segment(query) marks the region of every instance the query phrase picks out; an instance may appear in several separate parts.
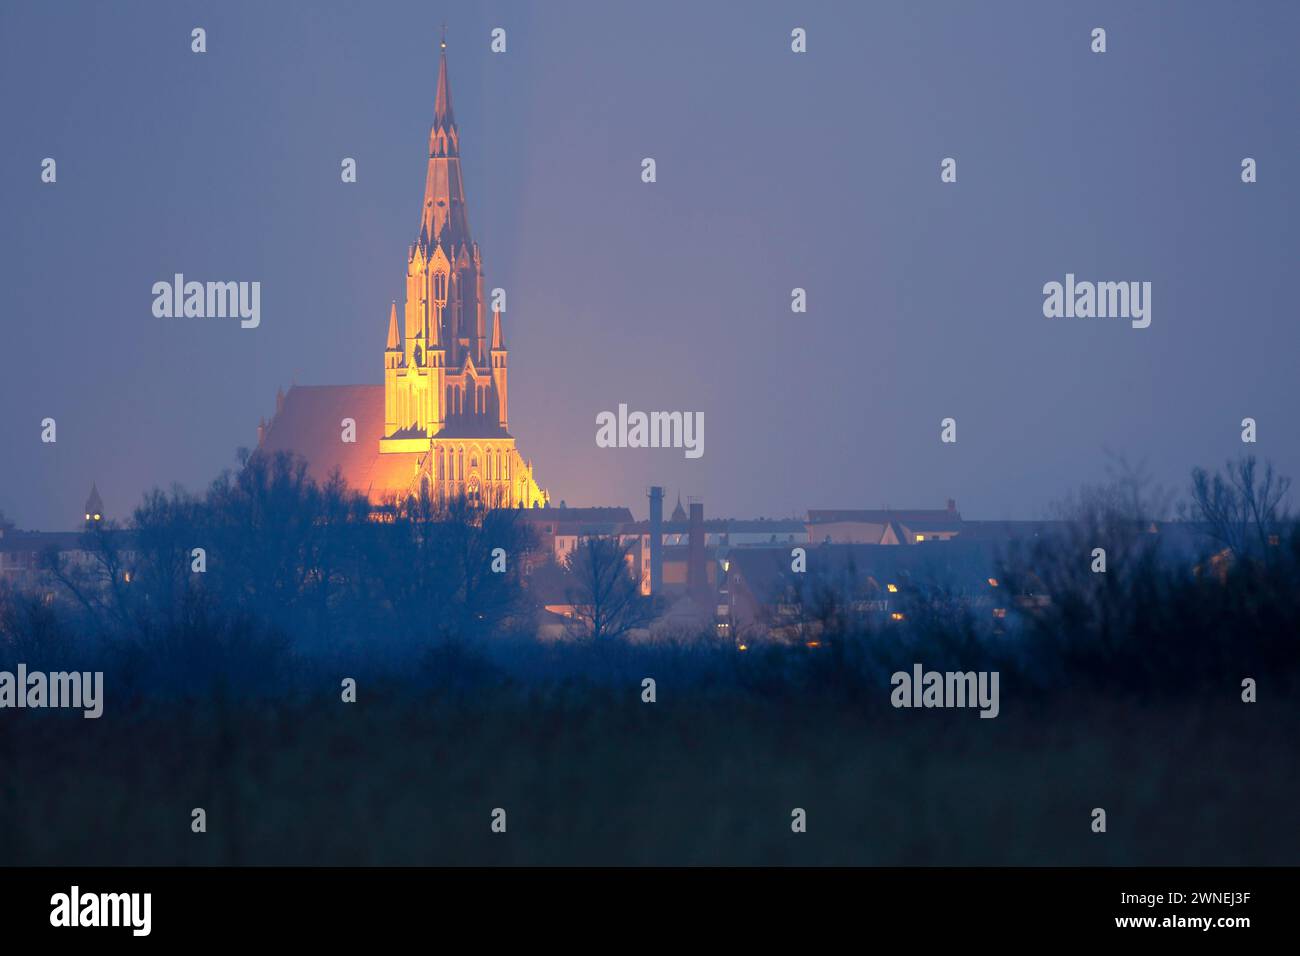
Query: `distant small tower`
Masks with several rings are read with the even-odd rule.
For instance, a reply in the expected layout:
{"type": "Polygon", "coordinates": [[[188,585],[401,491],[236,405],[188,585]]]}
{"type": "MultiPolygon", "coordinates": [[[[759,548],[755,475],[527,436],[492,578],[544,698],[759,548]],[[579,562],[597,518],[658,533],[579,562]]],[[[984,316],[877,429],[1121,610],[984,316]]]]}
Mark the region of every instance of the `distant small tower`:
{"type": "Polygon", "coordinates": [[[93,524],[102,521],[104,508],[103,503],[97,488],[96,484],[92,481],[92,487],[85,505],[85,522],[93,524]]]}

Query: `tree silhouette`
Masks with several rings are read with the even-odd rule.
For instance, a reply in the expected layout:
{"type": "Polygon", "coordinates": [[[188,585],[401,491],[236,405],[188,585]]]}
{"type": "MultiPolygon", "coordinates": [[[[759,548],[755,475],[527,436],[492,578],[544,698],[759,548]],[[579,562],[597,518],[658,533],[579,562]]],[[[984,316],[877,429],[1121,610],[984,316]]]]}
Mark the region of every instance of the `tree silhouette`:
{"type": "Polygon", "coordinates": [[[593,537],[582,538],[566,559],[566,566],[575,584],[568,589],[568,601],[573,607],[573,615],[566,623],[571,635],[596,639],[621,637],[633,629],[647,625],[653,616],[651,601],[641,595],[630,566],[631,548],[613,538],[593,537]]]}

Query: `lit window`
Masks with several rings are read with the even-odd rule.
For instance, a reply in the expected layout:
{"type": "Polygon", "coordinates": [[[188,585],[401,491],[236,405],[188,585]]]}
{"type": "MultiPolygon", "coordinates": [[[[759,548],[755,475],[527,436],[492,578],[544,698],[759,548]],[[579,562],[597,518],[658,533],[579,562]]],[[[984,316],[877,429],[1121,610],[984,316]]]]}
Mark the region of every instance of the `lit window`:
{"type": "Polygon", "coordinates": [[[897,593],[898,589],[896,584],[890,583],[887,586],[887,591],[890,593],[897,593]]]}
{"type": "Polygon", "coordinates": [[[893,612],[891,615],[891,619],[894,621],[900,621],[904,620],[904,614],[900,612],[893,612]]]}
{"type": "Polygon", "coordinates": [[[987,579],[988,583],[991,587],[998,587],[999,585],[997,579],[991,577],[987,579]]]}
{"type": "Polygon", "coordinates": [[[922,534],[917,534],[915,537],[916,542],[922,542],[925,540],[925,536],[922,534]]]}
{"type": "Polygon", "coordinates": [[[1006,608],[993,608],[993,616],[998,619],[1004,619],[1007,613],[1006,608]]]}

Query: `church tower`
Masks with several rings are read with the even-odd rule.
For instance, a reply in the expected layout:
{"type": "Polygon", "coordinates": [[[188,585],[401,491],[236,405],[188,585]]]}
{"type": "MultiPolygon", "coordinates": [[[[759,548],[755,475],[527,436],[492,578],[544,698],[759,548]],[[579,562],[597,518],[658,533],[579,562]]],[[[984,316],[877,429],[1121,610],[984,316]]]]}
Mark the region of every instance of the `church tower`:
{"type": "Polygon", "coordinates": [[[471,235],[460,161],[460,139],[453,109],[444,37],[441,48],[421,214],[416,240],[408,249],[402,329],[399,333],[396,302],[390,312],[384,360],[384,436],[380,442],[380,454],[420,454],[419,476],[434,495],[444,500],[461,497],[485,506],[536,507],[546,503],[547,496],[534,479],[531,466],[522,458],[508,429],[508,363],[503,314],[493,309],[489,333],[482,254],[471,235]]]}
{"type": "Polygon", "coordinates": [[[85,521],[88,526],[100,523],[103,519],[104,506],[95,482],[92,482],[92,487],[85,505],[85,521]]]}

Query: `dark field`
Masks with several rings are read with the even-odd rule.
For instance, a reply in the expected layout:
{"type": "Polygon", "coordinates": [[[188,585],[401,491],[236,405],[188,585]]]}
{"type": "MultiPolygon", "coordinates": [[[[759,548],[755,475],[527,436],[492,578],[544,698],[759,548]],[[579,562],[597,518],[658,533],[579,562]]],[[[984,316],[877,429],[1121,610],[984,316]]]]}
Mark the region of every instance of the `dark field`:
{"type": "Polygon", "coordinates": [[[1229,684],[1219,698],[1148,706],[1081,700],[1022,708],[1004,687],[1002,716],[982,721],[974,711],[895,711],[885,705],[885,682],[871,705],[857,705],[834,690],[793,699],[692,688],[679,695],[661,678],[658,703],[641,703],[639,680],[620,689],[569,684],[530,690],[501,684],[466,690],[361,687],[358,704],[343,704],[328,683],[315,700],[136,705],[101,718],[10,712],[0,727],[0,864],[319,864],[324,865],[541,864],[1190,865],[1293,864],[1300,856],[1294,710],[1283,716],[1277,703],[1242,704],[1229,684]],[[490,832],[490,812],[500,806],[509,814],[506,834],[490,832]],[[1108,833],[1090,832],[1093,807],[1107,809],[1108,833]],[[207,809],[208,833],[191,833],[190,811],[207,809]],[[794,806],[808,812],[807,833],[790,832],[794,806]]]}

